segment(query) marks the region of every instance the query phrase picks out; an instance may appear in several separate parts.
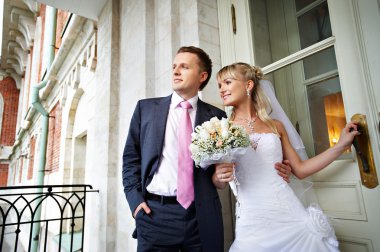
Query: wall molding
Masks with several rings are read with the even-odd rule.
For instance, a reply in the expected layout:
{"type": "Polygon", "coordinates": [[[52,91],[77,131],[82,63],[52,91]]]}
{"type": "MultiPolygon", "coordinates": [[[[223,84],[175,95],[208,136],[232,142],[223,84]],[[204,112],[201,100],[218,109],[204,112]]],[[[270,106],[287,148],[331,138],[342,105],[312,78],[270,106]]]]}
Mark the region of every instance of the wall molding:
{"type": "Polygon", "coordinates": [[[374,250],[373,245],[371,240],[362,238],[346,236],[337,236],[338,240],[340,244],[340,247],[342,247],[350,249],[351,246],[352,248],[353,249],[348,251],[357,251],[357,247],[361,247],[362,248],[360,251],[374,252],[374,250]]]}
{"type": "Polygon", "coordinates": [[[335,218],[340,219],[352,220],[367,221],[367,217],[364,204],[364,199],[362,194],[361,181],[347,181],[345,182],[313,182],[314,184],[313,188],[318,199],[320,206],[326,214],[335,218]],[[328,189],[328,194],[324,194],[323,189],[328,189]],[[345,197],[338,197],[344,193],[345,197]],[[351,204],[346,203],[349,200],[351,204]]]}

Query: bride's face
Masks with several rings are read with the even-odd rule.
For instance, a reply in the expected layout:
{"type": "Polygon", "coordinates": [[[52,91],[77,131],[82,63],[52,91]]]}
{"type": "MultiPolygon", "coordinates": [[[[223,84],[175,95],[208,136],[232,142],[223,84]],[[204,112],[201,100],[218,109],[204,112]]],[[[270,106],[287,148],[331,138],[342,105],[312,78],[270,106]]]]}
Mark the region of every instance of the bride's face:
{"type": "Polygon", "coordinates": [[[245,81],[236,79],[232,77],[228,77],[224,79],[218,79],[218,84],[220,95],[222,99],[225,106],[237,106],[247,101],[248,98],[246,88],[247,90],[247,82],[245,81]]]}

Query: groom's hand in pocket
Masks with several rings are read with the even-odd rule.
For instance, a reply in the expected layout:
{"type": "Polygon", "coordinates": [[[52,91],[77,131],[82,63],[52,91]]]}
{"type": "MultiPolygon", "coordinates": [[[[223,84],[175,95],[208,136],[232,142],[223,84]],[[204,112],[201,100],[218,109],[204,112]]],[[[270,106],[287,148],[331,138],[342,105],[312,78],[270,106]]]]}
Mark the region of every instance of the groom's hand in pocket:
{"type": "Polygon", "coordinates": [[[283,160],[283,162],[281,163],[279,162],[275,163],[275,168],[280,176],[288,183],[290,182],[290,177],[292,173],[292,168],[291,168],[289,160],[283,160]]]}
{"type": "Polygon", "coordinates": [[[145,213],[149,215],[151,212],[151,210],[146,203],[147,202],[142,202],[135,210],[133,216],[135,219],[137,215],[140,210],[144,211],[145,213]]]}

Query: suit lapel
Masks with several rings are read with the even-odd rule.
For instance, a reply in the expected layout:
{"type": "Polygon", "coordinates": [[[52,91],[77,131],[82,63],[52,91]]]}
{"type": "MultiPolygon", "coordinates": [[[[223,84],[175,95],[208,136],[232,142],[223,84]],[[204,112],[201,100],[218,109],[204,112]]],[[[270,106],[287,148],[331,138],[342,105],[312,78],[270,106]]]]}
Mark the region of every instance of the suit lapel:
{"type": "MultiPolygon", "coordinates": [[[[164,141],[166,126],[171,100],[171,95],[158,100],[154,105],[154,124],[152,137],[153,135],[155,139],[153,141],[155,144],[157,149],[157,155],[159,158],[161,157],[164,141]]],[[[158,168],[158,166],[159,162],[156,162],[156,164],[148,174],[153,175],[154,173],[158,168]]]]}
{"type": "Polygon", "coordinates": [[[156,129],[155,135],[157,136],[157,141],[156,139],[157,147],[158,147],[157,151],[161,154],[163,146],[166,127],[167,119],[169,111],[171,100],[171,95],[170,95],[157,102],[156,106],[155,107],[155,111],[156,129]]]}
{"type": "Polygon", "coordinates": [[[210,109],[207,104],[202,101],[203,100],[198,99],[197,108],[197,110],[195,122],[195,127],[202,124],[204,122],[210,119],[211,119],[210,109]]]}

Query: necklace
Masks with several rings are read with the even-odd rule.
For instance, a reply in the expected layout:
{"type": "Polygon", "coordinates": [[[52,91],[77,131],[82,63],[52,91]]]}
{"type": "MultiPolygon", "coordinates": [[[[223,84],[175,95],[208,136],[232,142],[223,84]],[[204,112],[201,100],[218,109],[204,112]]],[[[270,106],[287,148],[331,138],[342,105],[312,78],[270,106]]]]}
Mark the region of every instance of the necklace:
{"type": "Polygon", "coordinates": [[[251,132],[254,132],[254,123],[256,122],[257,118],[257,112],[256,115],[254,118],[247,119],[245,118],[241,118],[237,117],[236,119],[244,121],[248,124],[247,125],[251,132]]]}

